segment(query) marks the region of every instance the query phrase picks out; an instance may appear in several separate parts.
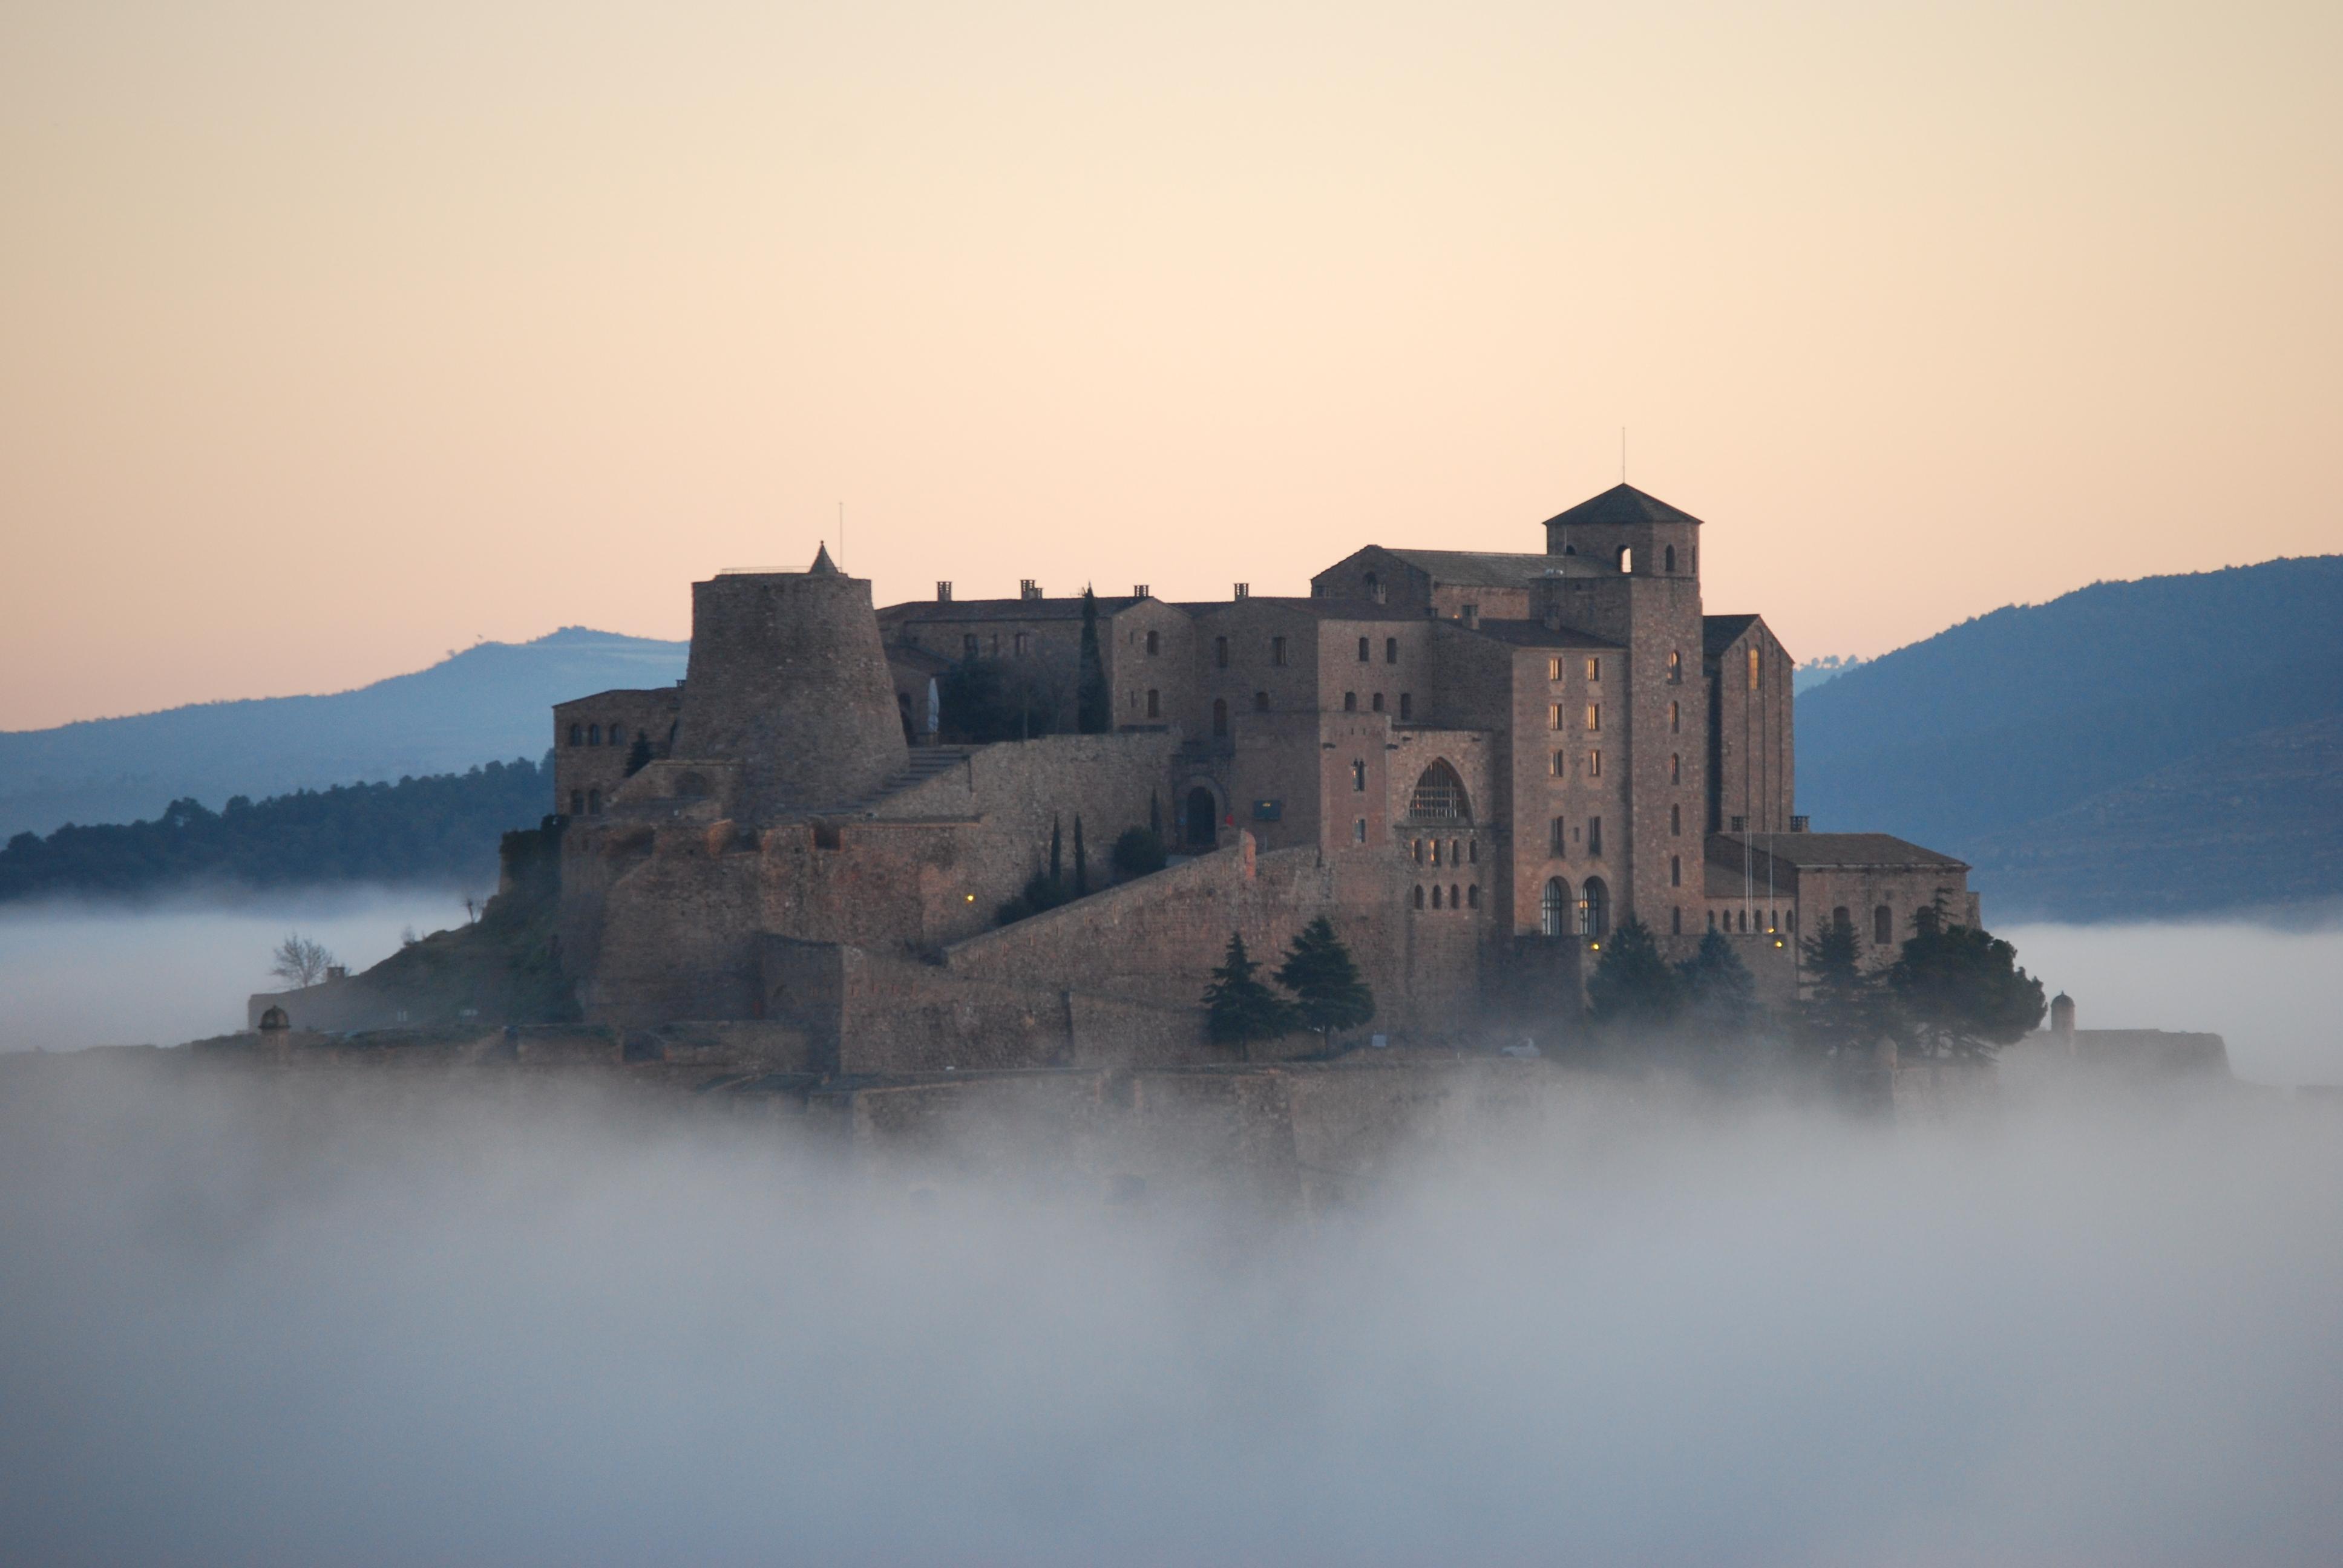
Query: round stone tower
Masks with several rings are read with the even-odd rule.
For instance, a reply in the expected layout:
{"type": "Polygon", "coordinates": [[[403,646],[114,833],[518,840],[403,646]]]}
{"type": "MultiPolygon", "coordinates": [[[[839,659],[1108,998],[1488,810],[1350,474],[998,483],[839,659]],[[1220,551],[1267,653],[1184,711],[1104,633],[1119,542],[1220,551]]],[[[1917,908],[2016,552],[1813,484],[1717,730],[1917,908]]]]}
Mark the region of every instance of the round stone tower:
{"type": "Polygon", "coordinates": [[[744,814],[756,819],[843,807],[862,799],[908,766],[908,754],[868,580],[847,577],[830,560],[825,546],[807,573],[727,573],[693,585],[693,630],[674,751],[676,757],[740,762],[744,814]]]}

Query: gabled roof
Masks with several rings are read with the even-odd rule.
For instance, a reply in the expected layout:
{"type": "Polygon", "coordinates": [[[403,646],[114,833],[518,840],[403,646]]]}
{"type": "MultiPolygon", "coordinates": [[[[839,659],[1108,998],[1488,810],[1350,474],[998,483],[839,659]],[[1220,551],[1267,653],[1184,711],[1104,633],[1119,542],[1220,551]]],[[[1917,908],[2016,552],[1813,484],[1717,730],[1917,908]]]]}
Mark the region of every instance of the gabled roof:
{"type": "Polygon", "coordinates": [[[1547,519],[1545,527],[1671,523],[1701,526],[1701,520],[1623,482],[1547,519]]]}
{"type": "Polygon", "coordinates": [[[1761,617],[1755,614],[1703,616],[1703,640],[1704,657],[1718,657],[1743,636],[1761,617]]]}
{"type": "Polygon", "coordinates": [[[1440,583],[1461,586],[1524,587],[1551,575],[1615,575],[1612,568],[1590,557],[1386,548],[1385,552],[1423,571],[1440,583]]]}
{"type": "MultiPolygon", "coordinates": [[[[1607,638],[1567,628],[1553,628],[1537,620],[1483,618],[1474,627],[1458,628],[1522,648],[1619,650],[1624,646],[1607,638]]],[[[1459,623],[1444,621],[1440,624],[1455,628],[1459,623]]]]}

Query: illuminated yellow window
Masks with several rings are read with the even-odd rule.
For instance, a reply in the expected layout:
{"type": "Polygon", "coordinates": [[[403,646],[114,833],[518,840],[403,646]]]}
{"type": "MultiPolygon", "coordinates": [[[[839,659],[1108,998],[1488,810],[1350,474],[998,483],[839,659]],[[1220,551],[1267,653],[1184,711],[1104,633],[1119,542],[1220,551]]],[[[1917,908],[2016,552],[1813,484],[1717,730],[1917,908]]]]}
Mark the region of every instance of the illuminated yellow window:
{"type": "Polygon", "coordinates": [[[1747,649],[1747,689],[1754,691],[1760,689],[1760,650],[1754,645],[1747,649]]]}
{"type": "Polygon", "coordinates": [[[1564,661],[1560,657],[1550,658],[1548,678],[1550,681],[1557,682],[1563,679],[1563,670],[1564,661]]]}
{"type": "Polygon", "coordinates": [[[1601,708],[1599,704],[1588,704],[1585,709],[1585,727],[1588,731],[1599,731],[1601,728],[1601,708]]]}
{"type": "Polygon", "coordinates": [[[1585,677],[1588,681],[1599,681],[1601,678],[1601,662],[1599,657],[1590,656],[1585,659],[1585,677]]]}
{"type": "Polygon", "coordinates": [[[1562,778],[1566,776],[1566,752],[1556,751],[1552,754],[1551,773],[1553,777],[1562,778]]]}
{"type": "Polygon", "coordinates": [[[1600,778],[1602,771],[1602,753],[1598,750],[1592,750],[1587,753],[1587,773],[1590,778],[1600,778]]]}
{"type": "Polygon", "coordinates": [[[1549,726],[1550,729],[1558,730],[1562,729],[1564,724],[1564,707],[1559,704],[1550,705],[1549,715],[1550,721],[1549,726]]]}

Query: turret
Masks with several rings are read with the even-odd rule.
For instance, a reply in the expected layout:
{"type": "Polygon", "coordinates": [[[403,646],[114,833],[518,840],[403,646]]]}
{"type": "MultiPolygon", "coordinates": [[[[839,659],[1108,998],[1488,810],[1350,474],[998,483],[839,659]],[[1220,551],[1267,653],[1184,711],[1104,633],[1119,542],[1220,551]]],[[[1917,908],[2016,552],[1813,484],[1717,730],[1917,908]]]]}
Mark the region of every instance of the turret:
{"type": "Polygon", "coordinates": [[[909,763],[869,581],[843,575],[823,547],[807,573],[729,572],[693,585],[693,632],[674,751],[678,757],[736,760],[743,765],[739,809],[751,819],[836,808],[867,796],[909,763]]]}
{"type": "Polygon", "coordinates": [[[1545,524],[1547,554],[1588,558],[1634,576],[1696,578],[1699,519],[1624,483],[1549,518],[1545,524]]]}

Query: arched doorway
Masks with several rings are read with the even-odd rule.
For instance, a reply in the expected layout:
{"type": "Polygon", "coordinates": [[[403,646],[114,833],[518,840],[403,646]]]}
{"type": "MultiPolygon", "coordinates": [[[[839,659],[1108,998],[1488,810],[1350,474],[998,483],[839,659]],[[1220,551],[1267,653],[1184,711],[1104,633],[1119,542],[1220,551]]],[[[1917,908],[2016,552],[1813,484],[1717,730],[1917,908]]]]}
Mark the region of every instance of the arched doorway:
{"type": "Polygon", "coordinates": [[[1218,811],[1214,796],[1209,789],[1198,785],[1189,791],[1185,802],[1184,837],[1187,847],[1192,851],[1201,852],[1217,848],[1218,811]]]}

